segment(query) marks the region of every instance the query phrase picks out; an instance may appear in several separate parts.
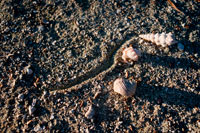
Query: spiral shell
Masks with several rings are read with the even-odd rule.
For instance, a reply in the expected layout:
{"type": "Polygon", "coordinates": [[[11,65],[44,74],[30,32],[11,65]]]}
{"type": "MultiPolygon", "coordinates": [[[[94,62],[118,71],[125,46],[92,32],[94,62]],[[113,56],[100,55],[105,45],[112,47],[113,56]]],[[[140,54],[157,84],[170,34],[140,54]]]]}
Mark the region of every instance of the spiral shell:
{"type": "Polygon", "coordinates": [[[128,59],[135,61],[138,61],[139,56],[141,56],[141,52],[138,50],[133,48],[133,47],[129,47],[125,49],[124,48],[122,58],[126,63],[128,59]]]}
{"type": "Polygon", "coordinates": [[[177,43],[177,42],[174,38],[172,34],[173,33],[169,33],[167,34],[163,32],[164,33],[158,34],[160,33],[152,34],[154,33],[147,34],[143,34],[139,35],[139,37],[145,40],[150,41],[153,43],[154,43],[159,46],[166,47],[171,45],[177,43]]]}
{"type": "Polygon", "coordinates": [[[114,91],[122,95],[122,96],[126,96],[127,97],[131,96],[135,94],[137,84],[135,82],[131,82],[128,80],[124,78],[117,78],[114,82],[113,89],[114,91]]]}

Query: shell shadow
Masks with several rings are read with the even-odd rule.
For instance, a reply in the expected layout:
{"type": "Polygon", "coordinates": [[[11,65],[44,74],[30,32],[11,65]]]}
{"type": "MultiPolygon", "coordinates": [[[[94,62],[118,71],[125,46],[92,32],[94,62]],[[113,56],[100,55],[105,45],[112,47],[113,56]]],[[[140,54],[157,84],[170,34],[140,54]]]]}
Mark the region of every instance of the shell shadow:
{"type": "Polygon", "coordinates": [[[153,86],[146,84],[142,84],[138,85],[138,88],[136,92],[136,97],[141,97],[139,98],[145,99],[149,101],[154,104],[160,104],[165,103],[172,106],[174,105],[178,106],[182,106],[186,107],[186,110],[190,110],[191,108],[198,107],[200,106],[199,99],[200,101],[200,95],[190,92],[189,92],[175,88],[171,88],[160,86],[153,86]]]}
{"type": "Polygon", "coordinates": [[[143,53],[143,57],[147,57],[149,59],[143,59],[143,61],[149,63],[150,65],[151,63],[153,67],[156,66],[163,66],[167,67],[171,69],[183,68],[184,69],[191,69],[198,70],[200,67],[199,63],[194,61],[194,60],[189,59],[185,58],[176,58],[169,56],[164,56],[154,55],[147,53],[143,53]]]}

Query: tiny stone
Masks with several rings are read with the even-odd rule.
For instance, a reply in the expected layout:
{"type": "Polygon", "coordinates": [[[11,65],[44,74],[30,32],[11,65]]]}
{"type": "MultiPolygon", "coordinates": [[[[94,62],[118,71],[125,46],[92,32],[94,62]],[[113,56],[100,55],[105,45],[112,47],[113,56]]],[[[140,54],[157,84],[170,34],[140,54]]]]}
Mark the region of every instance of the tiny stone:
{"type": "Polygon", "coordinates": [[[198,58],[198,54],[197,53],[193,55],[196,56],[194,57],[198,58]]]}
{"type": "Polygon", "coordinates": [[[54,118],[54,114],[52,113],[50,117],[50,120],[53,120],[54,118]]]}
{"type": "Polygon", "coordinates": [[[49,24],[49,21],[48,21],[44,19],[43,22],[45,24],[49,24]]]}
{"type": "Polygon", "coordinates": [[[96,99],[98,97],[101,92],[99,91],[97,91],[94,96],[93,99],[96,99]]]}
{"type": "Polygon", "coordinates": [[[43,98],[47,95],[47,91],[45,89],[42,96],[43,98]]]}
{"type": "Polygon", "coordinates": [[[66,51],[67,57],[72,57],[73,55],[72,56],[72,52],[73,51],[70,50],[66,51]]]}
{"type": "Polygon", "coordinates": [[[36,105],[37,99],[33,99],[32,106],[34,107],[36,105]]]}
{"type": "Polygon", "coordinates": [[[180,43],[178,43],[178,49],[181,51],[185,50],[184,49],[184,45],[180,43]]]}
{"type": "Polygon", "coordinates": [[[39,124],[38,125],[34,127],[34,131],[37,132],[42,130],[42,129],[39,124]]]}
{"type": "Polygon", "coordinates": [[[168,53],[169,52],[169,48],[167,46],[164,50],[165,53],[168,53]]]}
{"type": "Polygon", "coordinates": [[[19,94],[18,97],[19,101],[23,101],[24,97],[24,94],[19,94]]]}
{"type": "Polygon", "coordinates": [[[57,80],[57,82],[61,82],[62,78],[63,77],[58,77],[57,80]]]}
{"type": "Polygon", "coordinates": [[[199,128],[200,126],[200,120],[197,120],[197,124],[199,128]]]}
{"type": "Polygon", "coordinates": [[[88,128],[84,131],[87,133],[90,133],[89,129],[88,128]]]}
{"type": "Polygon", "coordinates": [[[88,119],[92,119],[95,114],[95,111],[92,105],[91,105],[85,115],[86,118],[88,119]]]}
{"type": "Polygon", "coordinates": [[[162,103],[162,106],[165,107],[168,105],[166,103],[162,103]]]}
{"type": "Polygon", "coordinates": [[[21,73],[19,76],[20,81],[21,79],[22,81],[23,76],[21,73]]]}
{"type": "Polygon", "coordinates": [[[16,83],[16,79],[14,79],[9,82],[10,87],[14,88],[16,83]]]}
{"type": "Polygon", "coordinates": [[[31,75],[33,73],[32,69],[28,68],[27,67],[26,71],[28,75],[31,75]]]}
{"type": "Polygon", "coordinates": [[[44,26],[40,25],[39,27],[38,25],[38,31],[41,32],[44,30],[44,26]]]}
{"type": "Polygon", "coordinates": [[[189,40],[190,42],[194,42],[197,41],[197,40],[199,33],[198,31],[192,31],[189,35],[189,40]]]}
{"type": "Polygon", "coordinates": [[[32,115],[36,109],[35,107],[29,106],[29,114],[32,115]]]}
{"type": "Polygon", "coordinates": [[[117,14],[118,14],[122,11],[120,9],[117,9],[117,14]]]}
{"type": "Polygon", "coordinates": [[[70,113],[74,114],[76,112],[74,111],[76,110],[72,109],[71,108],[70,113]]]}

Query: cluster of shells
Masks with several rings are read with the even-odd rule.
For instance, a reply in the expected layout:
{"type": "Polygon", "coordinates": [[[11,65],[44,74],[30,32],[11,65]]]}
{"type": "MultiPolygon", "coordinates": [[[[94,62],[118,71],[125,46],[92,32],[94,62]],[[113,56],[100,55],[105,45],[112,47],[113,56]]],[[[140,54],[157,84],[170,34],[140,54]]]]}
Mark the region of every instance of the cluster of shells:
{"type": "MultiPolygon", "coordinates": [[[[129,97],[135,94],[136,90],[136,86],[137,86],[136,82],[132,81],[127,80],[129,79],[121,78],[117,78],[114,82],[113,86],[113,90],[117,93],[121,94],[123,96],[129,97]]],[[[139,35],[139,37],[147,41],[149,41],[159,46],[166,47],[176,43],[178,42],[176,41],[171,33],[165,34],[167,33],[163,33],[159,34],[160,33],[155,34],[151,33],[152,34],[145,34],[139,35]]],[[[127,48],[125,48],[122,52],[122,58],[125,63],[128,63],[128,61],[138,61],[138,59],[141,55],[141,52],[139,50],[135,49],[131,46],[127,48]]]]}
{"type": "MultiPolygon", "coordinates": [[[[122,96],[129,97],[134,95],[136,91],[137,83],[133,81],[129,81],[128,79],[122,78],[118,78],[114,81],[113,86],[114,93],[115,92],[121,94],[122,96]]],[[[174,39],[172,34],[171,33],[165,34],[167,33],[163,33],[159,34],[160,33],[155,34],[151,33],[153,34],[145,34],[139,35],[139,37],[147,41],[149,41],[159,46],[166,47],[176,43],[178,42],[174,39]]],[[[139,57],[141,56],[141,52],[140,51],[136,49],[131,46],[126,48],[122,50],[122,57],[121,57],[125,63],[128,63],[130,61],[138,61],[139,57]]],[[[87,119],[91,119],[95,115],[95,111],[93,105],[91,105],[88,110],[85,114],[85,116],[87,119]]]]}

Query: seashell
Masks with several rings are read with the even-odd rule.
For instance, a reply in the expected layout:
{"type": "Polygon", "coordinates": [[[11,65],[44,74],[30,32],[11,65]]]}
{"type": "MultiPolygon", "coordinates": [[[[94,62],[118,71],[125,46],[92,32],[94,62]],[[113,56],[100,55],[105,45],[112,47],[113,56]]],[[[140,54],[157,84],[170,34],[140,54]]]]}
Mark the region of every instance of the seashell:
{"type": "Polygon", "coordinates": [[[85,117],[88,119],[92,119],[95,114],[95,110],[93,106],[94,105],[90,105],[88,110],[85,114],[85,117]]]}
{"type": "Polygon", "coordinates": [[[147,34],[143,34],[139,35],[139,37],[145,40],[150,41],[155,44],[159,46],[166,47],[171,45],[177,43],[177,42],[173,36],[172,33],[169,33],[167,34],[163,32],[164,33],[158,34],[160,33],[152,34],[154,33],[147,34]]]}
{"type": "Polygon", "coordinates": [[[136,90],[137,84],[135,82],[131,82],[128,80],[124,78],[117,78],[114,82],[113,88],[115,92],[116,92],[122,95],[123,96],[129,97],[130,96],[134,95],[136,90]]]}
{"type": "Polygon", "coordinates": [[[123,50],[122,58],[126,63],[128,59],[135,61],[138,61],[139,56],[141,56],[141,52],[138,50],[133,48],[133,47],[129,47],[123,50]]]}

